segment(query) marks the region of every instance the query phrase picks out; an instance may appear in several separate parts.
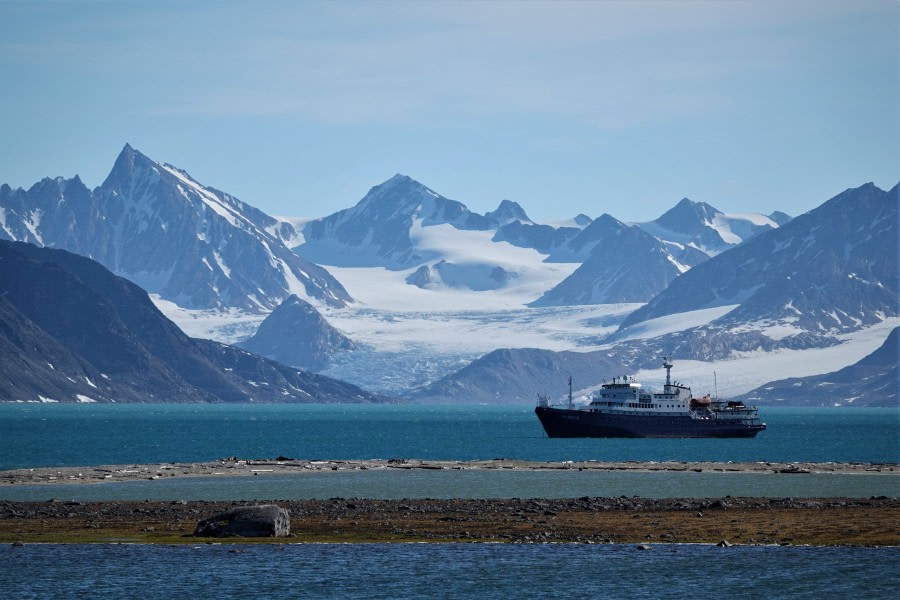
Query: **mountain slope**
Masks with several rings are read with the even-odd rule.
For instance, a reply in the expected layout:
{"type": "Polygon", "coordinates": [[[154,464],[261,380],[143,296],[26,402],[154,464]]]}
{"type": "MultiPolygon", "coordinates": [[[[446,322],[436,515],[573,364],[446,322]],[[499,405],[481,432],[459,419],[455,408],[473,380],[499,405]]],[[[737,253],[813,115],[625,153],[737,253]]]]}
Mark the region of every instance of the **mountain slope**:
{"type": "Polygon", "coordinates": [[[776,228],[791,219],[783,213],[775,213],[769,217],[757,214],[727,215],[705,203],[696,203],[685,197],[674,207],[654,221],[635,224],[639,227],[662,240],[696,248],[708,255],[714,255],[764,232],[776,228]]]}
{"type": "Polygon", "coordinates": [[[731,311],[712,322],[716,327],[768,330],[771,336],[780,337],[807,332],[820,337],[853,330],[880,322],[898,313],[898,237],[897,222],[898,194],[897,187],[886,193],[870,183],[844,192],[783,226],[761,234],[697,266],[673,281],[669,287],[623,321],[616,338],[628,337],[628,328],[649,320],[708,308],[734,306],[731,311]]]}
{"type": "Polygon", "coordinates": [[[357,347],[354,342],[330,325],[314,307],[295,296],[290,296],[261,323],[256,333],[249,339],[239,344],[242,348],[285,364],[313,371],[318,371],[326,367],[332,357],[339,353],[353,350],[357,347]]]}
{"type": "Polygon", "coordinates": [[[736,399],[762,404],[788,403],[794,405],[825,406],[841,405],[898,407],[898,386],[900,382],[898,375],[898,349],[900,342],[899,328],[894,328],[880,348],[856,363],[835,372],[812,377],[794,378],[770,382],[736,399]]]}
{"type": "Polygon", "coordinates": [[[295,255],[281,240],[293,236],[289,226],[228,195],[195,182],[187,173],[172,166],[156,163],[126,144],[104,184],[90,192],[78,179],[45,179],[26,191],[0,187],[0,237],[65,249],[97,260],[119,275],[127,277],[149,291],[186,308],[234,308],[259,312],[277,306],[283,298],[293,293],[338,308],[353,300],[327,271],[295,255]]]}
{"type": "Polygon", "coordinates": [[[0,294],[0,356],[4,357],[0,364],[0,400],[35,400],[65,398],[72,400],[88,401],[98,394],[94,381],[103,382],[101,373],[87,361],[70,350],[23,315],[4,295],[0,294]]]}
{"type": "Polygon", "coordinates": [[[136,402],[362,402],[381,401],[385,399],[331,378],[309,374],[219,343],[189,338],[157,310],[145,292],[129,281],[115,276],[96,262],[64,251],[41,248],[25,243],[0,241],[0,322],[1,346],[5,349],[0,388],[4,400],[38,400],[41,396],[65,402],[87,398],[97,401],[136,402]]]}
{"type": "Polygon", "coordinates": [[[353,207],[307,223],[303,229],[304,242],[294,249],[298,254],[318,263],[337,266],[383,266],[400,269],[421,264],[440,255],[426,248],[419,247],[415,241],[415,228],[447,224],[457,229],[482,231],[496,227],[497,221],[470,211],[462,203],[446,198],[407,176],[398,174],[383,183],[374,187],[353,207]]]}
{"type": "Polygon", "coordinates": [[[597,384],[612,373],[625,372],[622,364],[599,353],[557,352],[528,348],[522,349],[502,349],[496,350],[474,361],[462,369],[410,394],[415,401],[422,402],[521,404],[535,403],[538,394],[559,397],[566,391],[568,377],[572,376],[577,390],[597,384]]]}
{"type": "Polygon", "coordinates": [[[669,252],[667,246],[642,230],[625,224],[605,213],[589,225],[573,242],[583,237],[591,240],[592,248],[588,257],[574,273],[529,305],[534,307],[584,304],[607,304],[627,302],[646,302],[664,289],[676,277],[688,269],[688,265],[680,264],[669,252]]]}

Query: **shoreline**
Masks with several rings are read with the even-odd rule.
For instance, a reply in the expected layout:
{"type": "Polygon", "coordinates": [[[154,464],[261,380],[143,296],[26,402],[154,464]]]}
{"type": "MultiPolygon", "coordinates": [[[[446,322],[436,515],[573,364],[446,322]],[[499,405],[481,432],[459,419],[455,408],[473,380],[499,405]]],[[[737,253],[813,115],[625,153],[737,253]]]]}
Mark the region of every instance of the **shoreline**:
{"type": "Polygon", "coordinates": [[[86,485],[108,482],[167,479],[177,477],[253,476],[275,474],[301,474],[328,471],[397,470],[504,470],[521,471],[550,470],[590,470],[594,471],[671,472],[806,474],[810,473],[844,475],[860,474],[890,476],[900,476],[900,463],[804,462],[745,462],[623,461],[619,462],[575,461],[558,462],[505,459],[462,461],[450,461],[407,459],[329,460],[304,460],[281,457],[274,459],[244,459],[231,457],[214,461],[113,465],[22,468],[0,471],[0,486],[40,484],[63,484],[86,485]]]}
{"type": "Polygon", "coordinates": [[[667,499],[584,497],[565,499],[420,499],[386,500],[333,498],[326,500],[228,502],[218,501],[26,502],[0,501],[0,543],[149,543],[153,544],[258,543],[493,542],[498,543],[635,543],[640,544],[715,543],[726,541],[727,545],[900,546],[900,499],[883,497],[864,499],[836,498],[801,499],[745,498],[667,499]],[[239,505],[274,503],[289,511],[291,536],[275,538],[208,538],[191,536],[198,522],[239,505]]]}

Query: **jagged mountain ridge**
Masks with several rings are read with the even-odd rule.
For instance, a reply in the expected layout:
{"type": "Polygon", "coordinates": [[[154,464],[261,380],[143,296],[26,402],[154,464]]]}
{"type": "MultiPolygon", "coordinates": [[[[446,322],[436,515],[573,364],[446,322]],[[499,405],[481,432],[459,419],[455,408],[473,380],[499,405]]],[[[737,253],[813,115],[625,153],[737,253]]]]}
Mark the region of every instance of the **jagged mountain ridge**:
{"type": "Polygon", "coordinates": [[[791,218],[783,213],[774,213],[768,217],[758,214],[728,215],[706,203],[692,201],[684,197],[678,204],[654,221],[635,224],[639,227],[663,241],[695,248],[710,256],[717,254],[764,232],[778,227],[788,222],[791,218]]]}
{"type": "MultiPolygon", "coordinates": [[[[516,278],[516,268],[491,260],[491,249],[486,245],[479,260],[466,264],[456,262],[426,234],[430,228],[444,226],[441,241],[459,238],[458,247],[472,242],[459,232],[489,232],[498,250],[507,244],[541,253],[545,263],[586,263],[597,252],[592,270],[597,272],[593,278],[585,277],[584,272],[562,287],[570,290],[563,294],[554,291],[551,299],[541,298],[535,305],[608,301],[603,299],[614,296],[619,300],[634,302],[647,300],[661,290],[673,275],[709,257],[687,234],[670,232],[678,241],[645,235],[641,239],[644,246],[631,252],[619,252],[606,246],[618,243],[615,232],[602,219],[594,220],[581,216],[578,226],[552,226],[533,222],[521,206],[504,199],[496,210],[480,215],[471,211],[462,203],[448,199],[407,176],[399,174],[372,189],[354,207],[305,223],[302,230],[303,243],[295,247],[296,252],[315,262],[341,267],[382,267],[394,270],[416,269],[407,276],[407,283],[426,289],[438,289],[444,284],[453,288],[460,279],[471,281],[463,286],[477,291],[502,288],[516,278]],[[633,261],[634,256],[645,257],[648,252],[670,256],[647,276],[653,284],[637,293],[597,293],[595,282],[605,274],[596,266],[613,258],[627,263],[620,268],[637,272],[648,267],[648,261],[633,261]]],[[[660,219],[662,223],[692,230],[695,238],[701,230],[715,236],[715,247],[720,250],[743,240],[731,230],[743,227],[742,235],[747,238],[778,224],[761,215],[727,216],[711,207],[684,200],[660,219]],[[726,243],[719,234],[719,230],[730,232],[726,243]],[[685,216],[676,219],[680,213],[696,213],[692,219],[685,216]],[[719,229],[708,227],[715,220],[719,229]]]]}
{"type": "Polygon", "coordinates": [[[217,342],[190,338],[161,314],[144,291],[124,278],[118,277],[93,260],[61,250],[42,248],[27,243],[0,241],[0,346],[5,351],[0,371],[0,396],[3,400],[79,402],[375,402],[388,400],[341,381],[300,371],[217,342]]]}
{"type": "Polygon", "coordinates": [[[844,192],[783,226],[764,233],[697,266],[675,280],[663,292],[622,321],[618,337],[626,337],[628,327],[655,318],[708,308],[736,305],[734,309],[714,321],[711,326],[734,328],[754,326],[757,330],[777,326],[794,333],[809,332],[823,336],[839,332],[852,331],[898,314],[897,222],[898,187],[886,192],[870,183],[844,192]]]}
{"type": "Polygon", "coordinates": [[[463,203],[446,198],[407,176],[398,174],[383,183],[372,188],[354,207],[342,210],[323,218],[309,221],[302,230],[304,242],[294,249],[297,253],[319,263],[340,266],[385,266],[389,268],[403,268],[418,265],[438,257],[435,253],[415,246],[413,229],[417,226],[426,227],[438,224],[448,224],[460,230],[486,230],[496,226],[496,220],[471,212],[463,203]]]}
{"type": "Polygon", "coordinates": [[[45,179],[26,190],[0,187],[0,238],[65,249],[92,258],[165,299],[185,308],[234,308],[254,312],[271,310],[285,297],[294,293],[329,306],[342,307],[353,299],[328,272],[294,254],[282,241],[295,235],[290,226],[229,195],[196,182],[186,172],[167,164],[156,163],[126,144],[104,184],[90,192],[79,179],[45,179]]]}
{"type": "Polygon", "coordinates": [[[328,323],[312,305],[293,295],[286,299],[262,322],[254,335],[237,346],[288,365],[312,371],[319,371],[326,367],[333,356],[340,353],[354,350],[358,347],[353,341],[328,323]]]}
{"type": "MultiPolygon", "coordinates": [[[[708,363],[748,355],[826,348],[843,344],[843,335],[898,317],[897,248],[897,186],[887,193],[869,184],[840,194],[806,214],[720,254],[678,277],[658,296],[626,318],[617,332],[604,340],[605,349],[585,354],[602,356],[635,370],[656,368],[659,356],[673,354],[681,360],[696,360],[708,363]],[[703,325],[689,325],[716,306],[703,325]]],[[[844,399],[859,397],[858,404],[896,405],[896,393],[884,393],[885,388],[897,385],[895,349],[893,355],[882,348],[880,362],[873,371],[871,359],[835,376],[795,380],[764,385],[754,393],[761,403],[822,404],[821,397],[813,399],[807,391],[822,383],[834,386],[844,399]],[[803,384],[794,396],[788,387],[803,384]],[[866,370],[864,383],[860,371],[866,370]]],[[[505,367],[499,366],[495,377],[480,359],[463,369],[444,378],[428,394],[477,393],[484,399],[505,394],[501,382],[505,367]]],[[[546,349],[517,355],[522,373],[555,359],[557,353],[546,349]]],[[[590,377],[589,370],[572,370],[575,377],[590,377]]]]}
{"type": "Polygon", "coordinates": [[[595,241],[593,248],[587,258],[575,272],[528,306],[534,307],[585,304],[609,304],[623,302],[646,302],[664,289],[673,279],[693,266],[693,262],[683,264],[669,252],[669,247],[639,228],[626,225],[608,214],[604,214],[592,222],[580,235],[595,241]]]}

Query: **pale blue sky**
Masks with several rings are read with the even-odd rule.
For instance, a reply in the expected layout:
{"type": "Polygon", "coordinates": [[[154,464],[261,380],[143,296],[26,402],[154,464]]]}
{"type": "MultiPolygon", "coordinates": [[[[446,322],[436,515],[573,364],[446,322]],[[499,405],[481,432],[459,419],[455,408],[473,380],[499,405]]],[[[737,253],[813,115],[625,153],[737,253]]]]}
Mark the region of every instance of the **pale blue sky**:
{"type": "Polygon", "coordinates": [[[27,187],[42,177],[79,174],[89,187],[101,184],[126,141],[154,159],[182,167],[203,183],[228,192],[274,215],[321,216],[354,204],[372,187],[400,171],[479,212],[491,211],[504,197],[519,202],[534,219],[551,219],[607,212],[628,222],[654,219],[685,196],[729,212],[806,212],[844,189],[872,181],[886,189],[900,181],[900,4],[894,0],[666,2],[542,2],[538,1],[394,2],[82,1],[0,2],[0,182],[27,187]]]}

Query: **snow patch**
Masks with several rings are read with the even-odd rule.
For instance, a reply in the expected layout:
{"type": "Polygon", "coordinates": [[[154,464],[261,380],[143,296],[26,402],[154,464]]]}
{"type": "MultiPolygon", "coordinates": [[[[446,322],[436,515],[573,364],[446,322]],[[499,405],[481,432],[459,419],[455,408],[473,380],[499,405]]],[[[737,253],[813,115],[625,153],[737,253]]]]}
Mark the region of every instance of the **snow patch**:
{"type": "MultiPolygon", "coordinates": [[[[834,372],[846,366],[857,362],[880,347],[892,329],[900,324],[900,318],[892,318],[884,323],[845,335],[837,336],[842,343],[831,347],[800,350],[779,350],[772,352],[755,352],[737,353],[725,361],[711,362],[674,359],[675,365],[672,371],[673,377],[691,387],[695,396],[714,392],[717,384],[719,395],[724,398],[746,393],[768,382],[797,377],[804,377],[834,372]]],[[[640,370],[635,376],[646,385],[661,388],[666,374],[660,369],[640,370]]]]}
{"type": "Polygon", "coordinates": [[[725,315],[740,305],[734,303],[733,305],[721,306],[663,316],[631,325],[624,331],[625,335],[621,340],[633,340],[653,338],[667,334],[685,330],[690,328],[703,326],[725,315]]]}

